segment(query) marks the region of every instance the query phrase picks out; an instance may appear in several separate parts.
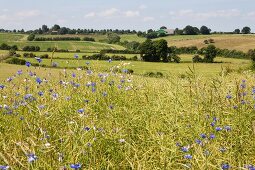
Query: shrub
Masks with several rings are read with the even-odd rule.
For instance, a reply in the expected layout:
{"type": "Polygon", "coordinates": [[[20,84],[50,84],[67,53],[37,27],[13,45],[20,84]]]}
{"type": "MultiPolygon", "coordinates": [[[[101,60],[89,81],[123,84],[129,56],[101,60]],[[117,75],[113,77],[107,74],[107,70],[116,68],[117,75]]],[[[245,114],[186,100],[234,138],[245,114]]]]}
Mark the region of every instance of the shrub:
{"type": "Polygon", "coordinates": [[[48,59],[49,57],[49,55],[48,54],[47,54],[40,55],[40,58],[43,58],[48,59]]]}
{"type": "Polygon", "coordinates": [[[24,51],[34,51],[35,52],[36,51],[40,51],[40,47],[38,46],[25,46],[21,49],[24,51]]]}
{"type": "Polygon", "coordinates": [[[143,75],[149,77],[153,77],[160,78],[164,76],[163,73],[159,72],[153,73],[155,72],[147,72],[143,75]]]}
{"type": "Polygon", "coordinates": [[[195,64],[196,63],[203,62],[203,60],[199,55],[195,55],[192,60],[195,64]]]}
{"type": "Polygon", "coordinates": [[[23,56],[25,58],[34,58],[35,56],[35,54],[31,53],[24,53],[23,56]]]}
{"type": "Polygon", "coordinates": [[[85,37],[84,36],[83,41],[88,41],[95,42],[95,39],[91,37],[85,37]]]}
{"type": "Polygon", "coordinates": [[[208,40],[204,40],[204,44],[209,44],[209,41],[208,40]]]}
{"type": "Polygon", "coordinates": [[[6,63],[11,64],[24,65],[25,65],[26,61],[23,59],[18,58],[14,57],[8,59],[7,58],[6,63]]]}
{"type": "Polygon", "coordinates": [[[27,38],[28,41],[33,41],[35,39],[35,35],[34,34],[30,34],[27,38]]]}
{"type": "Polygon", "coordinates": [[[175,55],[173,55],[172,58],[175,63],[180,63],[181,59],[179,56],[175,55]]]}

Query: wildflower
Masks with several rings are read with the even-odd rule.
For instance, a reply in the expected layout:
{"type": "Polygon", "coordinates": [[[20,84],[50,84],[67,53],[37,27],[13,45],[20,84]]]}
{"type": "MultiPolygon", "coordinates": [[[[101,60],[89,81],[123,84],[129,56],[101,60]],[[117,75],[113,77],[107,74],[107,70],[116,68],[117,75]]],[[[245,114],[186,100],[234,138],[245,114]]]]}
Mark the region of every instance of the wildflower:
{"type": "Polygon", "coordinates": [[[32,101],[33,97],[32,94],[26,94],[24,97],[25,100],[31,99],[32,101]]]}
{"type": "Polygon", "coordinates": [[[109,106],[110,109],[114,109],[114,106],[112,105],[109,106]]]}
{"type": "Polygon", "coordinates": [[[181,145],[179,141],[178,143],[177,141],[176,146],[181,147],[181,145]]]}
{"type": "Polygon", "coordinates": [[[17,73],[17,75],[21,75],[22,74],[22,70],[18,70],[17,73]]]}
{"type": "Polygon", "coordinates": [[[71,164],[70,167],[71,168],[76,170],[81,168],[81,164],[71,164]]]}
{"type": "Polygon", "coordinates": [[[112,59],[109,59],[108,62],[111,63],[112,61],[112,59]]]}
{"type": "Polygon", "coordinates": [[[90,131],[90,129],[87,125],[86,127],[84,127],[85,132],[86,131],[90,131]]]}
{"type": "Polygon", "coordinates": [[[206,134],[201,134],[201,136],[200,134],[201,138],[205,139],[206,138],[206,134]]]}
{"type": "Polygon", "coordinates": [[[87,75],[91,75],[93,72],[91,70],[87,70],[87,75]]]}
{"type": "Polygon", "coordinates": [[[80,109],[79,108],[78,113],[84,113],[84,109],[80,109]]]}
{"type": "Polygon", "coordinates": [[[231,131],[231,127],[230,126],[226,126],[223,128],[227,131],[231,131]]]}
{"type": "Polygon", "coordinates": [[[124,143],[125,141],[125,139],[119,139],[120,144],[121,143],[124,143]]]}
{"type": "Polygon", "coordinates": [[[0,170],[6,170],[10,168],[9,166],[1,165],[0,166],[0,170]]]}
{"type": "Polygon", "coordinates": [[[246,104],[246,101],[242,99],[241,102],[242,105],[246,104]]]}
{"type": "Polygon", "coordinates": [[[72,73],[72,77],[75,78],[76,76],[76,74],[74,73],[72,73]]]}
{"type": "Polygon", "coordinates": [[[217,132],[222,130],[222,128],[220,127],[216,127],[215,129],[217,132]]]}
{"type": "Polygon", "coordinates": [[[41,105],[40,104],[39,109],[44,109],[45,107],[45,105],[41,105]]]}
{"type": "Polygon", "coordinates": [[[39,63],[43,62],[42,61],[42,59],[38,57],[35,57],[35,58],[38,62],[39,63]]]}
{"type": "Polygon", "coordinates": [[[192,159],[192,155],[188,154],[183,157],[186,159],[192,159]]]}
{"type": "Polygon", "coordinates": [[[216,122],[212,122],[210,125],[213,127],[214,127],[216,122]]]}
{"type": "Polygon", "coordinates": [[[58,63],[54,62],[52,64],[53,67],[58,67],[58,63]]]}
{"type": "Polygon", "coordinates": [[[223,147],[222,147],[218,150],[220,150],[220,152],[224,153],[225,151],[226,153],[227,149],[223,147]]]}
{"type": "Polygon", "coordinates": [[[89,142],[88,144],[87,142],[87,146],[90,147],[93,145],[89,142]]]}
{"type": "Polygon", "coordinates": [[[91,62],[86,62],[86,65],[89,65],[90,63],[91,62]]]}
{"type": "Polygon", "coordinates": [[[222,170],[226,170],[230,169],[230,165],[227,163],[225,163],[221,165],[222,170]]]}
{"type": "Polygon", "coordinates": [[[107,96],[107,92],[103,92],[103,96],[106,97],[107,96]]]}
{"type": "Polygon", "coordinates": [[[210,139],[214,139],[215,137],[215,135],[214,134],[210,134],[210,139]]]}
{"type": "Polygon", "coordinates": [[[205,156],[209,156],[210,154],[211,153],[207,150],[205,150],[204,153],[205,156]]]}
{"type": "Polygon", "coordinates": [[[39,85],[40,84],[42,83],[42,80],[38,77],[37,76],[36,81],[39,85]]]}
{"type": "Polygon", "coordinates": [[[238,106],[234,105],[236,106],[233,106],[233,109],[238,109],[238,106]]]}
{"type": "Polygon", "coordinates": [[[51,146],[51,144],[50,143],[46,143],[45,146],[46,148],[47,146],[47,148],[51,146]]]}
{"type": "Polygon", "coordinates": [[[183,147],[180,149],[184,152],[188,152],[189,150],[189,148],[187,147],[183,147]]]}
{"type": "Polygon", "coordinates": [[[34,154],[30,154],[26,155],[28,156],[28,162],[31,163],[32,163],[38,159],[38,157],[34,154]]]}
{"type": "Polygon", "coordinates": [[[44,93],[41,91],[39,92],[38,93],[39,96],[43,96],[44,93]]]}
{"type": "Polygon", "coordinates": [[[232,97],[229,93],[226,97],[227,99],[231,99],[232,97]]]}
{"type": "Polygon", "coordinates": [[[1,84],[0,85],[0,89],[4,89],[5,86],[1,84]]]}
{"type": "Polygon", "coordinates": [[[75,59],[78,59],[79,56],[76,54],[74,56],[75,59]]]}
{"type": "Polygon", "coordinates": [[[26,62],[25,64],[28,68],[29,66],[30,68],[31,64],[30,62],[26,62]]]}
{"type": "Polygon", "coordinates": [[[198,139],[196,139],[195,142],[199,145],[203,144],[202,143],[202,141],[198,139]]]}

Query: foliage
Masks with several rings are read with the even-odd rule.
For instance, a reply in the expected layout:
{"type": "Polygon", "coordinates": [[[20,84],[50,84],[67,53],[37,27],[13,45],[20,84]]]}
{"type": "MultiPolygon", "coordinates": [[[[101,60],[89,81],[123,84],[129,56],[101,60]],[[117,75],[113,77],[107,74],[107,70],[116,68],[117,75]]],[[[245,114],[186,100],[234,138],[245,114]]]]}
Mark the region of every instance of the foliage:
{"type": "Polygon", "coordinates": [[[35,38],[35,34],[30,34],[27,38],[28,41],[33,41],[35,38]]]}
{"type": "Polygon", "coordinates": [[[213,45],[209,45],[205,50],[204,62],[209,63],[213,63],[214,61],[215,56],[216,58],[217,52],[216,47],[213,45]]]}
{"type": "Polygon", "coordinates": [[[206,26],[202,26],[200,29],[200,33],[204,35],[209,35],[211,30],[207,27],[206,26]]]}
{"type": "Polygon", "coordinates": [[[243,28],[242,31],[243,34],[250,34],[251,32],[251,28],[246,26],[246,27],[243,28]]]}
{"type": "Polygon", "coordinates": [[[0,50],[16,50],[14,51],[18,50],[18,49],[17,45],[10,46],[5,43],[2,43],[0,46],[0,50]]]}
{"type": "Polygon", "coordinates": [[[35,51],[40,51],[40,47],[38,46],[25,46],[21,49],[24,51],[32,51],[37,52],[35,51]]]}
{"type": "Polygon", "coordinates": [[[6,59],[6,63],[11,64],[24,65],[25,65],[26,61],[23,59],[21,59],[16,57],[13,57],[6,59]]]}
{"type": "Polygon", "coordinates": [[[118,34],[114,33],[107,33],[107,42],[110,44],[114,44],[119,43],[121,38],[120,37],[118,34]]]}
{"type": "Polygon", "coordinates": [[[192,60],[194,63],[198,63],[203,62],[203,59],[198,55],[194,55],[194,58],[193,56],[192,60]]]}
{"type": "Polygon", "coordinates": [[[184,34],[189,35],[195,35],[199,34],[200,31],[199,30],[197,27],[193,27],[189,25],[187,26],[183,29],[184,34]]]}
{"type": "Polygon", "coordinates": [[[81,41],[81,38],[79,37],[47,37],[49,38],[45,37],[37,37],[33,40],[36,41],[81,41]]]}

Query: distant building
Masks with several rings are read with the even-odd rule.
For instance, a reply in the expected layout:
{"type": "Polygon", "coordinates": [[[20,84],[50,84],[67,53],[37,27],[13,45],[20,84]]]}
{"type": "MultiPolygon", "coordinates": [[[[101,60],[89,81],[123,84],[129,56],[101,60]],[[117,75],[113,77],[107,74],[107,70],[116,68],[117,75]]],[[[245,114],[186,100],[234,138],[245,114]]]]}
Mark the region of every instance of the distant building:
{"type": "Polygon", "coordinates": [[[159,34],[163,34],[170,35],[174,35],[175,31],[174,29],[161,29],[156,32],[159,34]]]}

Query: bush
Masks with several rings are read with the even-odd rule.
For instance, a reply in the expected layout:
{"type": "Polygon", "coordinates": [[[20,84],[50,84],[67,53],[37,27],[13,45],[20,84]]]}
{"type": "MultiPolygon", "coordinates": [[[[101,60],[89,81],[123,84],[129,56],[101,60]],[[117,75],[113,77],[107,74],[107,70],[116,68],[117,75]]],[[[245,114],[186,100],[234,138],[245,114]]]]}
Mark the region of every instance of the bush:
{"type": "Polygon", "coordinates": [[[34,58],[36,55],[32,53],[24,53],[23,56],[25,58],[34,58]]]}
{"type": "Polygon", "coordinates": [[[40,51],[40,47],[38,46],[25,46],[25,48],[24,46],[22,50],[25,51],[32,51],[37,52],[35,51],[40,51]]]}
{"type": "Polygon", "coordinates": [[[77,52],[81,52],[78,48],[76,51],[77,52]]]}
{"type": "Polygon", "coordinates": [[[7,58],[6,63],[11,64],[24,65],[25,65],[26,61],[23,59],[18,58],[14,57],[8,59],[7,58]]]}
{"type": "Polygon", "coordinates": [[[47,54],[42,54],[44,55],[40,55],[40,58],[44,59],[42,58],[47,59],[49,58],[49,55],[47,54]]]}
{"type": "Polygon", "coordinates": [[[159,72],[153,73],[155,72],[147,72],[143,75],[149,77],[153,77],[160,78],[164,76],[163,73],[159,72]]]}
{"type": "Polygon", "coordinates": [[[172,58],[175,63],[180,63],[181,59],[179,56],[175,55],[173,55],[172,58]]]}
{"type": "Polygon", "coordinates": [[[77,37],[47,37],[49,38],[45,37],[38,37],[33,40],[35,41],[81,41],[81,38],[77,37]]]}
{"type": "Polygon", "coordinates": [[[195,55],[192,60],[195,64],[196,63],[203,62],[203,60],[199,55],[195,55]]]}
{"type": "Polygon", "coordinates": [[[85,37],[84,36],[83,41],[88,41],[95,42],[95,39],[91,37],[85,37]]]}
{"type": "Polygon", "coordinates": [[[33,41],[35,39],[35,35],[34,34],[30,34],[27,38],[28,41],[33,41]]]}
{"type": "Polygon", "coordinates": [[[13,50],[17,51],[18,49],[17,45],[10,46],[5,43],[2,43],[0,46],[0,50],[13,50]]]}

